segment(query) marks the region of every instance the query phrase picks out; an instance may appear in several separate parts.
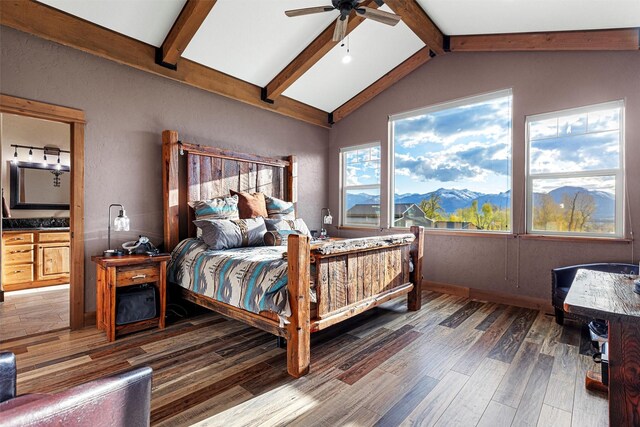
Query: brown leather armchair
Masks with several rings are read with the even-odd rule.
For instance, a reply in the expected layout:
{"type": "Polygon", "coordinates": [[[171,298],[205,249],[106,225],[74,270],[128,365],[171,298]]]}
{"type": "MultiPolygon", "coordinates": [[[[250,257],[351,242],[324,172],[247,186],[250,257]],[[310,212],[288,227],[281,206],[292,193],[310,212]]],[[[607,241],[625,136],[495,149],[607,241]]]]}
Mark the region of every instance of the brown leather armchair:
{"type": "Polygon", "coordinates": [[[132,426],[150,426],[151,379],[152,371],[150,367],[143,367],[83,384],[55,394],[34,394],[16,395],[16,371],[15,356],[11,353],[0,353],[0,425],[4,427],[23,426],[89,426],[93,427],[132,426]]]}

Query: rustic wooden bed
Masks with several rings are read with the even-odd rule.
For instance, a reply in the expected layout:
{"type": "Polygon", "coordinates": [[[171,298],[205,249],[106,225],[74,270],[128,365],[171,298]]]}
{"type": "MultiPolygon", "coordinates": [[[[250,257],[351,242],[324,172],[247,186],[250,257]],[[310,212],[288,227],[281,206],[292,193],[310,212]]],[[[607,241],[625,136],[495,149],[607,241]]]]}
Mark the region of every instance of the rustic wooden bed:
{"type": "MultiPolygon", "coordinates": [[[[408,310],[420,310],[421,272],[423,252],[423,230],[419,227],[412,227],[411,231],[416,237],[411,243],[401,239],[388,242],[379,247],[352,248],[346,245],[328,251],[317,245],[310,245],[309,237],[293,235],[289,237],[287,253],[288,269],[288,295],[292,313],[288,324],[281,328],[278,316],[271,312],[252,313],[182,288],[180,292],[185,299],[278,336],[287,338],[287,365],[290,376],[299,377],[308,373],[310,361],[310,334],[352,317],[389,300],[408,294],[408,310]],[[310,264],[315,264],[314,277],[317,304],[310,304],[310,264]],[[410,260],[413,260],[414,271],[410,271],[410,260]]],[[[164,228],[164,240],[167,252],[173,250],[182,239],[196,236],[193,210],[188,207],[187,202],[228,195],[230,189],[238,191],[258,191],[288,201],[297,202],[297,168],[295,156],[274,158],[238,153],[180,141],[176,131],[167,130],[162,133],[164,228]]]]}

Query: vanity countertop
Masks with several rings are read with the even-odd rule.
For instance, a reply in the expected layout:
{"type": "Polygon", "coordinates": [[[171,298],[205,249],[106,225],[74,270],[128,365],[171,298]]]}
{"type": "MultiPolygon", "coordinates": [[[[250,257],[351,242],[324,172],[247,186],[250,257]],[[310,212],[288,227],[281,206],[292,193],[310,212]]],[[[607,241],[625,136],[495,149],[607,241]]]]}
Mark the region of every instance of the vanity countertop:
{"type": "Polygon", "coordinates": [[[21,232],[42,231],[70,231],[69,227],[33,227],[31,228],[3,228],[2,232],[21,232]]]}
{"type": "Polygon", "coordinates": [[[2,226],[3,230],[12,231],[32,231],[49,230],[53,231],[58,230],[60,231],[69,229],[70,221],[69,217],[42,217],[38,218],[2,218],[2,226]]]}

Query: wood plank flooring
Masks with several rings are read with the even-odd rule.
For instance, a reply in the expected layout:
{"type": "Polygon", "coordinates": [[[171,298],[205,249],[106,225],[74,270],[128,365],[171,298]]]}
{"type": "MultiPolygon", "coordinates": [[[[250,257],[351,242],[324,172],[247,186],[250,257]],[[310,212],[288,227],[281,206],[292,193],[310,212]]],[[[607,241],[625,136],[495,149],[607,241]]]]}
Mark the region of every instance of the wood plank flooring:
{"type": "Polygon", "coordinates": [[[579,354],[580,331],[577,326],[558,327],[551,317],[535,311],[425,291],[422,311],[407,313],[405,300],[388,303],[341,326],[340,332],[330,330],[312,336],[311,373],[297,381],[286,374],[286,350],[277,347],[275,337],[211,312],[171,324],[163,331],[149,330],[108,343],[103,333],[91,328],[75,332],[63,331],[0,342],[0,348],[16,352],[18,360],[18,392],[56,392],[91,379],[118,372],[134,366],[149,365],[154,369],[151,421],[154,426],[261,426],[282,425],[305,426],[423,426],[606,426],[608,417],[607,397],[584,390],[585,370],[595,368],[589,356],[579,354]]]}
{"type": "Polygon", "coordinates": [[[60,285],[29,290],[6,292],[4,302],[0,303],[0,341],[69,327],[69,285],[60,285]]]}

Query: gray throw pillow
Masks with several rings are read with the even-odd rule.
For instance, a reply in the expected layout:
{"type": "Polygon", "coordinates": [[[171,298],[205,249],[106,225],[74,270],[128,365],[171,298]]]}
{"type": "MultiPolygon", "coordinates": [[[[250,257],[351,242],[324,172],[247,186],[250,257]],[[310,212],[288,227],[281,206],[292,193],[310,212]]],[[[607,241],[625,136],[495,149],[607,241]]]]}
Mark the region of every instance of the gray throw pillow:
{"type": "Polygon", "coordinates": [[[242,247],[260,246],[264,246],[264,235],[266,231],[265,223],[263,218],[259,217],[258,218],[231,220],[226,220],[206,219],[192,221],[196,226],[202,230],[201,239],[211,250],[218,250],[242,247]]]}
{"type": "Polygon", "coordinates": [[[296,230],[305,235],[312,236],[308,228],[303,219],[299,218],[294,220],[276,219],[268,219],[268,218],[264,220],[268,231],[292,230],[296,230]]]}

